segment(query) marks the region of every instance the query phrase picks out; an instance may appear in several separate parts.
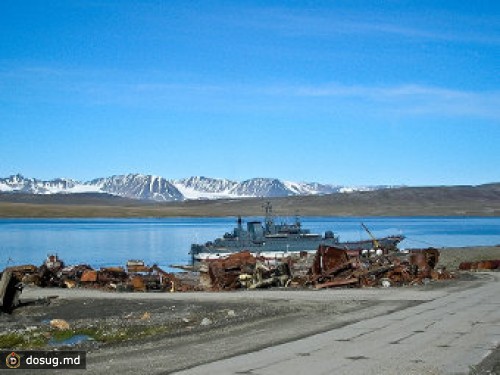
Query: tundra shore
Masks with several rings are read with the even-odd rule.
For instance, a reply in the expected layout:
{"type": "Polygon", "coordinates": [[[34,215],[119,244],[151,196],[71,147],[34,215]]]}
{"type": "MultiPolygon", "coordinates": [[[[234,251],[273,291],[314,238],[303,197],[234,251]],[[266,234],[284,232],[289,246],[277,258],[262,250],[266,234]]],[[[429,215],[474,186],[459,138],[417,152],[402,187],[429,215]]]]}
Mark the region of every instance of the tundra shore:
{"type": "MultiPolygon", "coordinates": [[[[498,344],[500,336],[500,296],[497,291],[500,283],[500,272],[474,273],[462,272],[453,280],[440,281],[417,287],[308,290],[279,289],[212,293],[114,293],[88,289],[25,288],[21,299],[24,304],[11,315],[3,314],[0,318],[0,332],[53,332],[44,328],[51,319],[65,319],[74,332],[96,332],[99,339],[82,342],[81,348],[88,351],[86,373],[170,373],[183,370],[186,374],[207,373],[232,374],[237,373],[268,374],[283,371],[290,373],[417,373],[445,374],[450,373],[486,373],[498,370],[498,344]],[[39,301],[51,301],[46,306],[39,301]]],[[[453,270],[459,262],[500,258],[500,247],[442,249],[439,263],[453,270]]],[[[59,345],[54,339],[50,345],[59,345]]]]}

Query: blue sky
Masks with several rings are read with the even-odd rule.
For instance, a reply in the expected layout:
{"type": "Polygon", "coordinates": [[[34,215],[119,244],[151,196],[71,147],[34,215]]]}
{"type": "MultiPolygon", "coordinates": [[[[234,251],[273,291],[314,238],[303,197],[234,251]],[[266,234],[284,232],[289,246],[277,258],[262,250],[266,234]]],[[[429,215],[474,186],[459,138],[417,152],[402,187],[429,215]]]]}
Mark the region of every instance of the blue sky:
{"type": "Polygon", "coordinates": [[[438,185],[475,184],[500,181],[500,3],[490,1],[149,1],[59,0],[17,1],[0,1],[0,178],[17,173],[39,178],[71,177],[80,180],[133,172],[176,178],[198,175],[242,180],[254,177],[275,177],[287,180],[357,185],[378,184],[438,185]]]}

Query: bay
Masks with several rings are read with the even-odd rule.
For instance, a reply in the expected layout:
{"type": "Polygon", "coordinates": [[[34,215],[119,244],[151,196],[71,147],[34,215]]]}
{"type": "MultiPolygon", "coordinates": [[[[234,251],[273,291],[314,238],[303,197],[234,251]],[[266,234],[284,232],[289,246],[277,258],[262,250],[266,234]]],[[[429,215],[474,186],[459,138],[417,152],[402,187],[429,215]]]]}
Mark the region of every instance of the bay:
{"type": "MultiPolygon", "coordinates": [[[[40,265],[48,254],[57,254],[68,264],[88,264],[95,268],[109,266],[124,265],[128,259],[141,259],[150,265],[155,263],[167,269],[170,264],[188,264],[190,260],[189,251],[191,243],[201,243],[220,237],[226,232],[231,232],[236,223],[236,218],[166,218],[162,219],[0,219],[0,265],[1,269],[8,265],[32,264],[40,265]]],[[[475,246],[500,245],[500,217],[349,217],[307,217],[302,219],[303,228],[309,229],[314,233],[323,233],[327,230],[332,230],[343,240],[353,240],[368,239],[368,235],[359,224],[364,222],[376,237],[394,234],[404,234],[407,238],[400,244],[400,248],[475,246]]],[[[248,220],[259,220],[262,218],[244,218],[248,220]]]]}

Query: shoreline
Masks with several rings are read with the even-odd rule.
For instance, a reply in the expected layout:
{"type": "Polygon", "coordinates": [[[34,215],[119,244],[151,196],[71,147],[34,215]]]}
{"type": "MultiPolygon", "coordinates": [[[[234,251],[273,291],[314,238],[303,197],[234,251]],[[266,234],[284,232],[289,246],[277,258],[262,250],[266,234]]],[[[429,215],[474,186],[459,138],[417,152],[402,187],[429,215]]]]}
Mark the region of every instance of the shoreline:
{"type": "MultiPolygon", "coordinates": [[[[233,219],[243,215],[234,214],[206,215],[185,214],[185,215],[166,214],[161,216],[152,215],[138,216],[129,216],[125,215],[121,216],[94,216],[90,215],[82,216],[28,216],[6,216],[0,212],[0,220],[22,220],[67,219],[87,219],[91,220],[98,219],[106,220],[121,219],[132,219],[130,220],[141,219],[149,220],[158,219],[190,219],[199,219],[222,218],[233,219]]],[[[490,218],[495,219],[500,218],[500,215],[474,215],[452,214],[408,214],[402,215],[368,214],[320,214],[314,214],[300,215],[301,218],[315,218],[319,217],[334,218],[384,218],[388,219],[393,218],[455,218],[459,219],[474,218],[490,218]]],[[[250,215],[245,215],[245,217],[260,217],[263,215],[255,214],[250,215]]],[[[282,216],[289,216],[287,215],[279,215],[282,216]]]]}
{"type": "MultiPolygon", "coordinates": [[[[68,214],[49,208],[33,214],[19,214],[17,208],[15,213],[9,214],[0,203],[0,219],[10,219],[14,220],[33,219],[100,219],[104,220],[121,219],[161,219],[190,218],[194,219],[211,218],[237,218],[238,216],[253,217],[258,217],[263,216],[257,213],[244,214],[232,213],[196,214],[191,212],[187,213],[177,212],[170,213],[156,212],[155,213],[129,212],[115,213],[111,212],[99,213],[99,208],[93,209],[86,206],[82,213],[68,214]],[[50,211],[48,214],[44,211],[50,211]]],[[[469,214],[444,212],[432,213],[388,213],[388,214],[364,212],[348,213],[315,213],[301,214],[300,218],[313,218],[317,217],[338,218],[458,218],[500,218],[500,212],[490,213],[492,214],[476,212],[469,214]]]]}

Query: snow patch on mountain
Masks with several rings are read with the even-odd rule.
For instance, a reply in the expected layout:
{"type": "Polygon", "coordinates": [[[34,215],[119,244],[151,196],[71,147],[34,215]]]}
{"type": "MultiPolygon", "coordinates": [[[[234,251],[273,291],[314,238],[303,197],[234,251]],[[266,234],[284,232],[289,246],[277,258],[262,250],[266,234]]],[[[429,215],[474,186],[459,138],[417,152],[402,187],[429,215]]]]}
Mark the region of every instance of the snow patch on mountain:
{"type": "Polygon", "coordinates": [[[285,181],[284,183],[287,188],[291,191],[298,195],[320,195],[336,193],[340,191],[341,186],[335,185],[322,184],[314,182],[309,183],[307,182],[302,182],[296,183],[298,182],[285,181]]]}
{"type": "Polygon", "coordinates": [[[217,199],[233,197],[230,191],[238,183],[233,181],[225,179],[212,178],[201,176],[197,176],[176,180],[172,180],[172,184],[180,191],[184,198],[189,200],[210,199],[217,199]]]}

